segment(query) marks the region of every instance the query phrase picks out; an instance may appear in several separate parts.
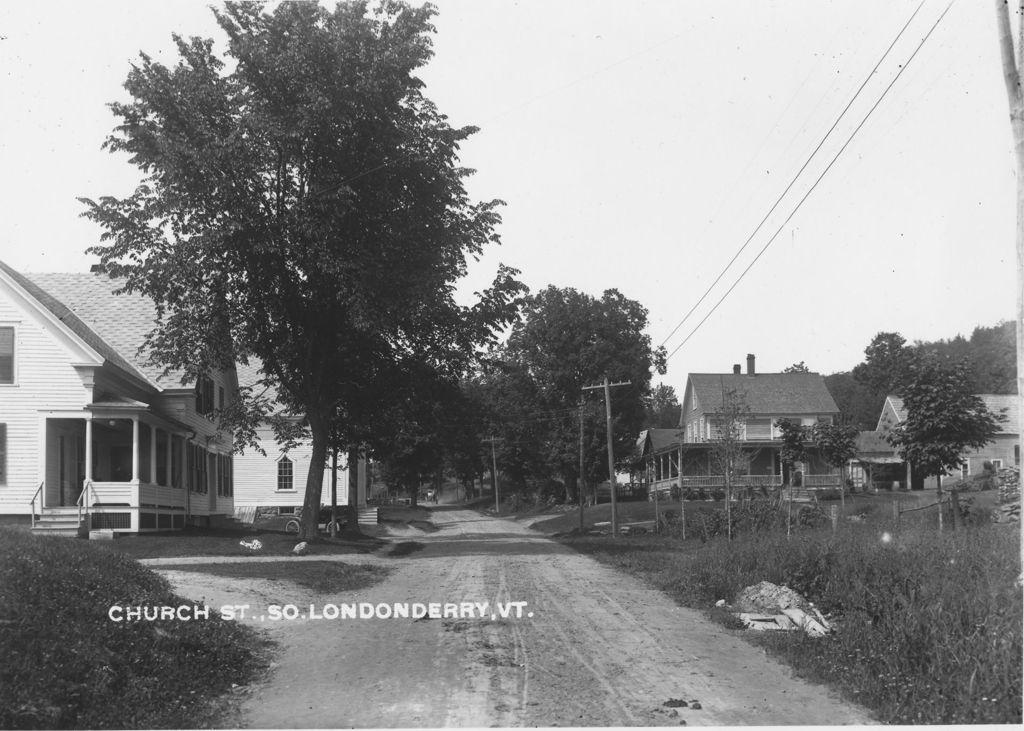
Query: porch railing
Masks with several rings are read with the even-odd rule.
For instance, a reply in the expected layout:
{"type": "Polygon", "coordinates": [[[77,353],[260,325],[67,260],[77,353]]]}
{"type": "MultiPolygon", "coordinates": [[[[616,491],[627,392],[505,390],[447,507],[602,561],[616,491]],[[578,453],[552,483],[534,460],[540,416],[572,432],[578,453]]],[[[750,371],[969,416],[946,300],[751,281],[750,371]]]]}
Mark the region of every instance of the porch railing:
{"type": "Polygon", "coordinates": [[[85,516],[88,517],[90,513],[90,506],[87,497],[89,492],[92,491],[94,500],[95,500],[96,496],[92,481],[86,481],[83,489],[76,502],[78,509],[78,521],[80,526],[83,518],[83,507],[85,512],[85,516]]]}
{"type": "Polygon", "coordinates": [[[31,527],[34,528],[36,520],[36,501],[39,497],[40,505],[40,514],[43,506],[42,493],[46,481],[42,481],[33,496],[31,502],[31,527]]]}

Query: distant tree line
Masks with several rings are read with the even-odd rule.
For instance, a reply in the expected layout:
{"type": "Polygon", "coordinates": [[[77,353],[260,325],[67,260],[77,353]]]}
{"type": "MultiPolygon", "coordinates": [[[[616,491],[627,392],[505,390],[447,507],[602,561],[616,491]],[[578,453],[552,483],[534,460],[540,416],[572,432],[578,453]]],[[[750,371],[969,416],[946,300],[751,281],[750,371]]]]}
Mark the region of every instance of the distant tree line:
{"type": "Polygon", "coordinates": [[[911,345],[897,332],[879,332],[865,350],[865,359],[851,370],[825,376],[826,384],[847,423],[856,424],[862,431],[875,429],[886,395],[899,394],[906,377],[905,361],[909,355],[930,353],[938,359],[962,365],[968,390],[974,394],[1011,394],[1016,392],[1016,338],[1014,322],[1003,322],[990,327],[976,326],[969,339],[959,335],[953,338],[934,341],[916,341],[911,345]]]}

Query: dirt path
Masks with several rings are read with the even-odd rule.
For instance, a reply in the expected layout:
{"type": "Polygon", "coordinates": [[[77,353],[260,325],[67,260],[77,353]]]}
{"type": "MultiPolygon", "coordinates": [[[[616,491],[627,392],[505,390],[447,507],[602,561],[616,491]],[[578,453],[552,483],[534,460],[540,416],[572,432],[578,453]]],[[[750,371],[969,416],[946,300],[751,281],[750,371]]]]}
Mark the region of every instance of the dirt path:
{"type": "Polygon", "coordinates": [[[794,678],[789,670],[743,640],[737,632],[723,629],[634,579],[569,550],[511,521],[490,519],[471,511],[440,509],[433,514],[438,532],[414,534],[423,548],[404,557],[346,556],[345,561],[383,563],[397,569],[386,581],[370,589],[333,596],[312,596],[283,583],[230,580],[179,571],[166,572],[181,594],[213,604],[248,603],[260,612],[269,604],[292,603],[307,613],[311,602],[322,612],[331,603],[489,603],[486,617],[337,619],[249,620],[281,644],[281,653],[268,681],[245,700],[241,723],[256,728],[567,726],[742,725],[824,725],[873,723],[867,712],[837,699],[825,689],[794,678]],[[500,602],[526,602],[522,618],[490,619],[500,602]],[[662,703],[671,698],[700,701],[701,708],[666,709],[662,703]]]}

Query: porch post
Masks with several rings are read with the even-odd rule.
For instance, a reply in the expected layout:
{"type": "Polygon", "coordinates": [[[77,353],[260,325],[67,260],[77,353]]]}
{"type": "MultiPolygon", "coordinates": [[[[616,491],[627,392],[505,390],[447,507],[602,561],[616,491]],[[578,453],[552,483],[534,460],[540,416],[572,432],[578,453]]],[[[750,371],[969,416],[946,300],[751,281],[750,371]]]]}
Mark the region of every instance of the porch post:
{"type": "Polygon", "coordinates": [[[133,442],[132,461],[132,482],[138,482],[140,477],[140,439],[139,420],[138,416],[132,416],[132,438],[133,442]]]}
{"type": "Polygon", "coordinates": [[[169,431],[165,432],[166,440],[165,469],[166,480],[168,487],[172,482],[173,471],[172,467],[173,461],[173,434],[169,431]]]}
{"type": "Polygon", "coordinates": [[[157,467],[156,432],[156,428],[150,425],[150,442],[149,451],[150,457],[149,474],[149,481],[152,485],[157,483],[157,467]]]}
{"type": "Polygon", "coordinates": [[[92,453],[93,443],[93,421],[91,415],[86,418],[85,423],[85,481],[88,482],[92,481],[93,475],[93,457],[92,453]]]}

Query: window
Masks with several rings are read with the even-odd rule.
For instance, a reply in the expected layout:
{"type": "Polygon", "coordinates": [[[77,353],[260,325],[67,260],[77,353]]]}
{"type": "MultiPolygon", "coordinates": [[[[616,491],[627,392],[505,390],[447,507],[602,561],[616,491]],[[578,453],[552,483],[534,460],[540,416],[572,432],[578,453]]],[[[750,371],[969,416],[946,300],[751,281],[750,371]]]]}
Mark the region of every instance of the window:
{"type": "Polygon", "coordinates": [[[7,458],[7,435],[6,424],[0,423],[0,485],[4,485],[7,484],[7,474],[6,470],[7,458]]]}
{"type": "Polygon", "coordinates": [[[171,445],[171,466],[170,483],[172,487],[179,488],[183,487],[182,461],[184,441],[181,436],[173,435],[171,445]]]}
{"type": "Polygon", "coordinates": [[[228,497],[233,496],[233,463],[231,455],[216,455],[217,465],[217,491],[219,496],[228,497]]]}
{"type": "Polygon", "coordinates": [[[156,429],[156,452],[155,456],[156,462],[156,480],[157,484],[165,486],[169,484],[168,481],[167,460],[168,456],[167,441],[168,436],[166,432],[160,429],[156,429]]]}
{"type": "Polygon", "coordinates": [[[188,456],[190,480],[190,488],[192,492],[203,494],[208,493],[208,454],[204,448],[194,444],[188,444],[188,456]]]}
{"type": "Polygon", "coordinates": [[[195,386],[196,412],[202,415],[207,415],[215,409],[214,398],[214,381],[209,377],[204,375],[198,379],[195,386]]]}
{"type": "Polygon", "coordinates": [[[278,461],[277,468],[277,490],[293,490],[293,465],[291,460],[286,455],[278,461]]]}
{"type": "Polygon", "coordinates": [[[14,366],[15,328],[9,327],[0,327],[0,384],[14,384],[14,366]]]}
{"type": "Polygon", "coordinates": [[[990,461],[994,470],[997,471],[1002,469],[1003,465],[1003,459],[994,459],[990,461]]]}
{"type": "Polygon", "coordinates": [[[965,480],[969,477],[970,473],[970,466],[969,461],[964,461],[960,467],[960,479],[965,480]]]}

